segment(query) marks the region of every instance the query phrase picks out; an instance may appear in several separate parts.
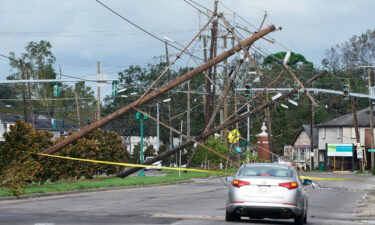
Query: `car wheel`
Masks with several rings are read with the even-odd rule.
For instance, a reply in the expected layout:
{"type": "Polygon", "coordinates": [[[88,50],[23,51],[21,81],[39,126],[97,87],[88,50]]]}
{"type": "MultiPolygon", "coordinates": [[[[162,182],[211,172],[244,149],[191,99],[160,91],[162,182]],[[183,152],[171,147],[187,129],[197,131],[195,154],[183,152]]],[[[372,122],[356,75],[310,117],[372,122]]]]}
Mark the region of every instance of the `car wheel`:
{"type": "Polygon", "coordinates": [[[235,221],[236,217],[234,213],[235,212],[231,213],[227,211],[226,212],[226,218],[225,216],[226,221],[230,222],[235,221]]]}
{"type": "Polygon", "coordinates": [[[302,211],[301,215],[295,216],[294,219],[294,224],[297,225],[303,225],[304,223],[305,217],[305,213],[303,212],[302,211]]]}

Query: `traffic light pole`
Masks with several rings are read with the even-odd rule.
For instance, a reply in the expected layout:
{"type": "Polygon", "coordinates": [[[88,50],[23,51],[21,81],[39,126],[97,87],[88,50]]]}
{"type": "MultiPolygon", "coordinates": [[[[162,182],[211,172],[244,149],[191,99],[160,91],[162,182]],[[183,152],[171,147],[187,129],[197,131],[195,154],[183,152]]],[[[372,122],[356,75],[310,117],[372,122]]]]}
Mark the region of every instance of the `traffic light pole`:
{"type": "MultiPolygon", "coordinates": [[[[137,114],[136,112],[136,119],[140,121],[140,163],[143,164],[144,162],[144,149],[144,120],[148,119],[146,118],[148,117],[138,112],[137,114]]],[[[145,176],[144,171],[145,170],[141,169],[139,171],[139,176],[145,176]]]]}

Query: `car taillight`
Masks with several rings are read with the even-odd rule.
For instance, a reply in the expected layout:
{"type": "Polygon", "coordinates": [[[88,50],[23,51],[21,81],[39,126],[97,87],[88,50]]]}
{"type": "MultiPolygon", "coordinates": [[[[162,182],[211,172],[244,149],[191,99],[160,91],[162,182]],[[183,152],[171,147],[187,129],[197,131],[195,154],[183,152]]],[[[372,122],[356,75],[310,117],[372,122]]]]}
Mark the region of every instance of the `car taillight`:
{"type": "Polygon", "coordinates": [[[279,186],[285,187],[291,190],[292,189],[294,189],[298,187],[298,184],[295,182],[288,182],[284,183],[279,183],[279,186]]]}
{"type": "Polygon", "coordinates": [[[236,180],[236,179],[232,181],[232,185],[236,187],[241,187],[246,185],[250,185],[250,182],[240,180],[236,180]]]}

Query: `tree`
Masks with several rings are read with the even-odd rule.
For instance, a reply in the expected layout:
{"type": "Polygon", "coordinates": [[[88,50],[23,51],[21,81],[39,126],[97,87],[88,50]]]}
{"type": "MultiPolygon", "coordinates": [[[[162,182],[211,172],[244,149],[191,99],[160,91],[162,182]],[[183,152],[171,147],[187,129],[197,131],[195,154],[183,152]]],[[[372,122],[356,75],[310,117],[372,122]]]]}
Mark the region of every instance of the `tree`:
{"type": "MultiPolygon", "coordinates": [[[[55,62],[55,58],[51,51],[52,45],[46,41],[42,40],[38,42],[29,42],[26,48],[26,53],[23,53],[18,60],[14,52],[10,52],[10,58],[15,59],[10,61],[10,65],[18,71],[8,77],[8,79],[56,79],[56,74],[53,68],[53,63],[55,62]]],[[[38,103],[41,104],[41,108],[46,109],[48,115],[53,116],[53,106],[51,98],[53,91],[53,83],[43,83],[41,84],[27,84],[28,88],[28,97],[30,98],[34,97],[38,99],[50,99],[48,100],[42,100],[38,103]]],[[[20,90],[25,91],[21,88],[20,90]]]]}
{"type": "MultiPolygon", "coordinates": [[[[99,128],[85,137],[78,140],[72,144],[64,148],[56,154],[64,156],[87,159],[112,162],[129,162],[130,158],[126,147],[122,145],[121,137],[116,133],[112,131],[105,132],[99,128]]],[[[113,175],[120,171],[123,167],[106,164],[98,164],[90,162],[86,162],[52,158],[44,158],[42,162],[43,166],[40,175],[40,181],[42,183],[48,180],[55,181],[74,178],[76,180],[82,177],[89,179],[93,178],[96,175],[113,175]]]]}
{"type": "MultiPolygon", "coordinates": [[[[120,82],[118,89],[126,89],[117,96],[108,96],[105,100],[106,104],[103,108],[103,114],[109,114],[122,107],[129,104],[139,98],[151,85],[164,70],[167,65],[163,62],[155,65],[150,64],[145,67],[137,66],[130,66],[118,74],[120,82]]],[[[168,123],[169,115],[169,106],[171,111],[171,117],[181,114],[172,121],[172,126],[178,129],[178,125],[175,121],[186,117],[186,110],[187,94],[181,92],[187,89],[186,84],[179,86],[179,89],[172,90],[160,96],[154,101],[140,107],[143,110],[155,117],[156,117],[156,103],[159,102],[160,112],[160,120],[168,123]],[[171,98],[170,103],[163,103],[163,99],[171,98]]],[[[198,94],[192,94],[192,102],[191,119],[192,122],[191,127],[192,135],[199,135],[203,127],[204,123],[202,123],[203,119],[202,105],[200,99],[204,96],[198,93],[203,93],[203,75],[195,77],[191,81],[191,89],[198,94]],[[202,107],[196,107],[197,105],[202,107]]],[[[110,123],[105,128],[114,130],[122,135],[130,136],[131,135],[139,135],[139,122],[135,120],[135,113],[129,113],[110,123]]],[[[170,80],[175,78],[180,75],[185,73],[191,68],[180,68],[177,70],[170,69],[168,74],[161,78],[155,87],[156,88],[170,80]]],[[[156,135],[156,121],[148,120],[145,124],[145,136],[152,136],[156,135]]],[[[169,129],[165,128],[161,126],[161,132],[160,136],[162,141],[169,144],[169,129]]]]}
{"type": "MultiPolygon", "coordinates": [[[[307,61],[305,57],[302,55],[297,53],[291,52],[291,55],[287,64],[293,67],[297,67],[302,65],[306,65],[311,67],[314,65],[309,61],[307,61]]],[[[266,66],[270,66],[280,64],[282,63],[287,53],[285,52],[277,52],[279,53],[272,54],[268,56],[263,59],[263,65],[266,66]]]]}
{"type": "Polygon", "coordinates": [[[31,181],[35,180],[37,173],[40,173],[41,165],[37,158],[38,156],[32,153],[40,152],[40,150],[51,146],[52,142],[51,140],[52,134],[45,131],[37,131],[29,124],[19,120],[15,125],[11,126],[9,132],[4,133],[5,142],[0,146],[0,186],[6,188],[11,189],[14,195],[18,195],[23,194],[25,185],[31,181]]]}
{"type": "MultiPolygon", "coordinates": [[[[196,155],[194,159],[194,163],[199,165],[203,165],[203,167],[207,169],[211,168],[215,165],[221,163],[225,164],[225,160],[215,154],[214,154],[199,146],[196,155]]],[[[229,151],[228,145],[227,147],[224,142],[223,142],[219,139],[212,136],[210,136],[204,143],[206,146],[214,150],[219,153],[223,154],[224,155],[228,155],[229,151]]]]}
{"type": "Polygon", "coordinates": [[[375,65],[375,29],[373,30],[370,29],[358,36],[356,35],[352,36],[349,40],[343,43],[337,45],[331,48],[326,51],[326,58],[322,60],[322,64],[329,70],[334,71],[345,69],[352,69],[358,66],[369,65],[375,65]]]}

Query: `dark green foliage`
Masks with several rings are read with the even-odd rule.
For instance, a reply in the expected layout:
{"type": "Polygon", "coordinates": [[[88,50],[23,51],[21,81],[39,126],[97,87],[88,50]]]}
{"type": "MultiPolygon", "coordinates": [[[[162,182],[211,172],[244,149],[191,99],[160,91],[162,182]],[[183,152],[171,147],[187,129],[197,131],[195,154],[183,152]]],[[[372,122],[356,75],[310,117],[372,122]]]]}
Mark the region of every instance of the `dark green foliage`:
{"type": "MultiPolygon", "coordinates": [[[[195,157],[194,158],[194,164],[197,165],[203,165],[204,168],[212,168],[216,166],[217,164],[221,163],[225,164],[225,160],[218,156],[218,155],[214,154],[199,146],[195,157]]],[[[226,156],[229,154],[229,149],[224,142],[219,139],[212,136],[210,136],[204,143],[206,146],[213,150],[226,156]]]]}
{"type": "MultiPolygon", "coordinates": [[[[264,58],[263,63],[264,66],[272,66],[280,64],[282,64],[283,61],[287,53],[285,52],[279,52],[268,56],[264,58]]],[[[302,55],[297,53],[291,52],[291,55],[288,64],[289,65],[293,67],[297,67],[299,64],[302,65],[307,65],[311,67],[312,69],[313,65],[311,62],[307,61],[305,57],[302,55]]]]}
{"type": "Polygon", "coordinates": [[[45,131],[37,131],[29,124],[22,121],[17,121],[16,124],[10,127],[10,131],[4,134],[5,142],[0,147],[0,186],[4,188],[11,189],[14,195],[18,195],[23,194],[25,185],[31,181],[35,181],[38,173],[40,172],[42,166],[39,162],[37,155],[33,154],[51,145],[52,141],[49,139],[53,136],[45,131]]]}
{"type": "MultiPolygon", "coordinates": [[[[120,82],[118,89],[127,88],[124,92],[119,93],[118,96],[109,96],[105,99],[106,103],[103,109],[103,114],[109,114],[122,107],[129,104],[139,98],[163,72],[167,66],[164,62],[154,65],[149,64],[145,67],[135,66],[131,66],[118,74],[120,82]],[[132,93],[138,93],[133,96],[132,93]]],[[[181,119],[185,120],[186,116],[185,112],[187,105],[187,94],[179,91],[187,91],[187,84],[185,83],[164,94],[159,96],[156,100],[148,103],[139,108],[155,117],[157,110],[156,105],[159,101],[160,117],[161,121],[168,123],[169,114],[169,110],[171,117],[181,114],[181,116],[175,118],[172,122],[172,126],[178,129],[178,126],[181,119]],[[165,103],[161,100],[171,98],[171,102],[165,103]]],[[[202,131],[204,123],[202,100],[203,96],[199,94],[203,92],[203,75],[199,75],[190,80],[192,92],[198,93],[198,94],[191,94],[191,122],[192,120],[191,129],[192,135],[198,135],[202,131]]],[[[107,128],[115,131],[125,136],[137,136],[140,134],[139,123],[135,118],[135,112],[133,113],[128,113],[113,121],[106,126],[107,128]]],[[[170,69],[168,73],[163,76],[157,83],[151,91],[163,85],[167,82],[189,71],[192,68],[181,68],[177,70],[170,69]]],[[[156,136],[156,122],[149,118],[144,124],[145,136],[156,136]]],[[[160,135],[162,142],[169,146],[169,130],[161,125],[160,128],[160,135]]]]}

